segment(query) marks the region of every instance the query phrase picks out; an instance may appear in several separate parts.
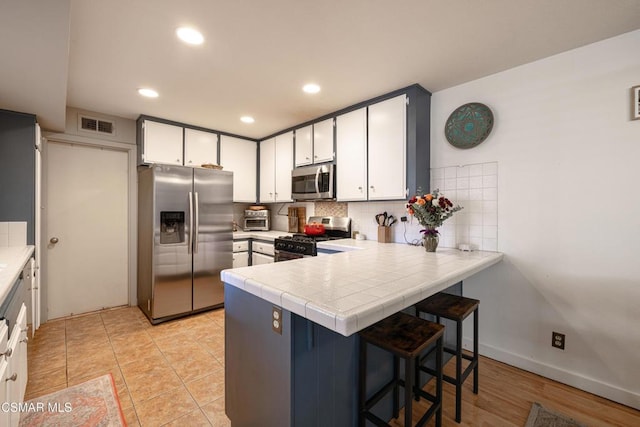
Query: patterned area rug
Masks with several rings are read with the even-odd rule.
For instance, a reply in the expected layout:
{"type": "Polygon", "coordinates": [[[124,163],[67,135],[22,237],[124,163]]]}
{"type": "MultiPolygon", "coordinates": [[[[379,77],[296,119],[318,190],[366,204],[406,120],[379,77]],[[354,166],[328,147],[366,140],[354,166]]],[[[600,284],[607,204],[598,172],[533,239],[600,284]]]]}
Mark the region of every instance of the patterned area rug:
{"type": "Polygon", "coordinates": [[[112,376],[109,374],[65,389],[54,393],[36,398],[25,402],[21,410],[20,427],[68,426],[81,427],[122,427],[126,426],[112,376]]]}
{"type": "Polygon", "coordinates": [[[542,405],[537,402],[533,404],[527,421],[524,427],[588,427],[584,424],[580,423],[569,417],[543,407],[542,405]]]}

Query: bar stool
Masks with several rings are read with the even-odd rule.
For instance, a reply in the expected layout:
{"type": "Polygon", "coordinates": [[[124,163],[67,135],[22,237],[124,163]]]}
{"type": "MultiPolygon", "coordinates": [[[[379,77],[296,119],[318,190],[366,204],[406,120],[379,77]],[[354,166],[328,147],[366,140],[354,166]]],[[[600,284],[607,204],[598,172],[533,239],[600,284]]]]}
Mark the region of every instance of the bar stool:
{"type": "Polygon", "coordinates": [[[427,320],[399,312],[376,323],[360,332],[359,367],[359,412],[358,419],[360,427],[364,426],[367,419],[379,426],[390,426],[386,422],[372,413],[370,409],[392,390],[393,392],[393,418],[399,418],[399,385],[405,388],[405,419],[404,423],[405,427],[412,426],[412,401],[414,395],[426,398],[432,403],[415,426],[422,426],[435,414],[437,427],[441,427],[442,409],[442,386],[443,340],[444,326],[427,320]],[[367,401],[366,394],[366,384],[367,344],[374,345],[393,354],[393,379],[375,393],[367,401]],[[419,385],[414,384],[415,368],[421,352],[435,342],[436,360],[435,376],[436,380],[436,391],[434,395],[420,389],[419,385]],[[405,360],[405,380],[399,379],[400,364],[400,358],[405,360]]]}
{"type": "MultiPolygon", "coordinates": [[[[454,378],[447,375],[443,375],[444,380],[456,386],[456,422],[460,423],[461,417],[462,386],[473,369],[473,393],[478,394],[478,316],[479,300],[449,294],[440,292],[416,304],[416,316],[425,313],[436,316],[436,322],[440,323],[442,317],[456,322],[456,347],[453,349],[445,346],[443,350],[448,353],[453,354],[456,358],[456,373],[454,378]],[[462,322],[472,313],[474,314],[473,323],[474,335],[472,356],[462,353],[462,322]],[[463,372],[462,363],[463,358],[471,362],[463,372]]],[[[421,371],[434,375],[433,370],[421,364],[427,355],[422,357],[416,370],[416,379],[421,371]]]]}

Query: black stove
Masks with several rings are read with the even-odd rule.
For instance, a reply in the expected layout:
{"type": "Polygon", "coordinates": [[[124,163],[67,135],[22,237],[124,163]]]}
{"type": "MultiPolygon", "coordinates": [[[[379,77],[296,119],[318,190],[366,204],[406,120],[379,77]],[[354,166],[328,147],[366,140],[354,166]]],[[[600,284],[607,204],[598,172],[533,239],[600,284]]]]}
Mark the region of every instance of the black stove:
{"type": "Polygon", "coordinates": [[[282,236],[275,239],[274,243],[274,247],[276,251],[276,261],[281,261],[299,258],[306,256],[317,256],[317,242],[347,238],[351,235],[351,222],[350,218],[336,217],[309,217],[309,223],[315,222],[322,223],[325,227],[326,234],[318,236],[310,236],[303,234],[295,234],[291,236],[282,236]]]}

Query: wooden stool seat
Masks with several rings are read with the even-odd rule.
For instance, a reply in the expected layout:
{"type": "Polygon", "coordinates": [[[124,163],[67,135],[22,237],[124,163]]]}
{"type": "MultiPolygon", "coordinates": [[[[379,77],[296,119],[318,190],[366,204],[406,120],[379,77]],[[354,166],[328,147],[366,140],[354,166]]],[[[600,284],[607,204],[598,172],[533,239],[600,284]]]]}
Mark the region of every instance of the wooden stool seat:
{"type": "Polygon", "coordinates": [[[443,334],[444,326],[440,324],[428,321],[401,312],[384,319],[360,332],[360,337],[368,342],[386,350],[403,358],[414,358],[418,355],[426,348],[435,342],[443,334]]]}
{"type": "MultiPolygon", "coordinates": [[[[444,374],[443,379],[456,387],[456,422],[461,423],[462,391],[462,385],[473,371],[473,392],[477,395],[479,386],[478,366],[479,362],[478,345],[479,347],[478,334],[479,325],[478,316],[479,300],[449,294],[440,292],[416,304],[416,317],[420,318],[421,313],[430,314],[436,316],[436,322],[440,322],[441,318],[448,319],[456,322],[456,348],[444,347],[444,351],[454,355],[456,359],[456,374],[454,378],[444,374]],[[473,355],[463,354],[462,341],[462,331],[463,321],[472,313],[474,314],[473,323],[474,334],[473,345],[473,355]],[[463,372],[462,368],[462,359],[469,360],[469,364],[463,372]]],[[[431,369],[422,365],[422,360],[427,359],[428,353],[418,360],[416,370],[416,383],[420,380],[420,370],[430,374],[436,373],[431,369]]]]}
{"type": "Polygon", "coordinates": [[[388,393],[393,390],[393,417],[397,418],[399,414],[399,385],[405,388],[405,426],[412,426],[412,403],[413,397],[423,397],[430,401],[431,405],[416,425],[421,427],[435,414],[437,427],[441,427],[442,399],[442,383],[443,379],[442,364],[444,326],[424,319],[399,312],[380,321],[359,332],[360,341],[359,378],[359,426],[364,427],[367,419],[380,426],[389,426],[386,422],[372,413],[370,409],[388,393]],[[367,357],[367,344],[374,345],[391,353],[394,360],[393,378],[368,399],[366,395],[367,357]],[[419,385],[414,384],[415,371],[421,352],[434,344],[436,353],[436,366],[434,371],[436,379],[436,391],[433,395],[420,389],[419,385]],[[405,374],[404,379],[399,379],[400,358],[405,360],[405,374]]]}
{"type": "Polygon", "coordinates": [[[478,306],[480,302],[479,300],[443,293],[438,293],[420,302],[415,306],[418,311],[428,313],[437,316],[456,321],[463,320],[471,314],[478,306]]]}

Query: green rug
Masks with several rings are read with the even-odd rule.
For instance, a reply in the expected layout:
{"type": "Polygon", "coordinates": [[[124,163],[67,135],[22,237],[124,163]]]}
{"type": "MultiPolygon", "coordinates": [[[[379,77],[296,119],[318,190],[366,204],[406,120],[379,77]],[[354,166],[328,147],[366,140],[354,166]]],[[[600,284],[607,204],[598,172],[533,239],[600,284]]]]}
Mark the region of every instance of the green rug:
{"type": "Polygon", "coordinates": [[[575,420],[567,416],[546,408],[536,402],[532,406],[529,416],[525,425],[525,427],[587,427],[586,425],[575,420]]]}

